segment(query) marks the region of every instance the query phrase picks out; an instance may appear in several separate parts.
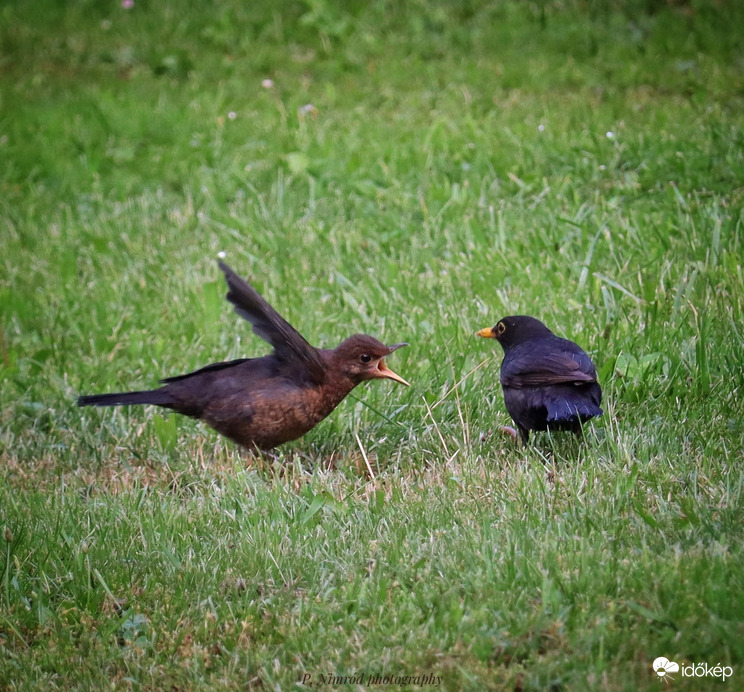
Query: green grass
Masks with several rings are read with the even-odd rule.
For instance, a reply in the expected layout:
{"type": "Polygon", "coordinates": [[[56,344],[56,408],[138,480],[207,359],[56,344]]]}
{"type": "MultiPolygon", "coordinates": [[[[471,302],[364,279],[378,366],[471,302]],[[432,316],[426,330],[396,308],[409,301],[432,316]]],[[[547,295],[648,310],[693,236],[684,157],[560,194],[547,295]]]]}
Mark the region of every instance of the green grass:
{"type": "Polygon", "coordinates": [[[650,669],[654,658],[734,667],[727,683],[677,676],[668,689],[740,688],[744,667],[744,470],[743,205],[744,199],[744,18],[737,2],[442,2],[136,3],[131,11],[112,3],[38,1],[0,7],[0,404],[0,687],[11,689],[301,689],[304,675],[323,690],[323,675],[440,675],[440,689],[666,689],[650,669]],[[150,408],[77,409],[76,394],[141,387],[210,362],[268,351],[231,310],[215,260],[219,250],[314,344],[330,347],[357,330],[412,345],[389,360],[412,388],[381,382],[362,386],[313,432],[281,449],[278,461],[252,459],[199,423],[150,408]],[[583,441],[543,434],[525,451],[497,432],[508,420],[498,382],[500,353],[473,332],[517,312],[533,314],[592,354],[603,383],[605,415],[590,426],[583,441]]]}

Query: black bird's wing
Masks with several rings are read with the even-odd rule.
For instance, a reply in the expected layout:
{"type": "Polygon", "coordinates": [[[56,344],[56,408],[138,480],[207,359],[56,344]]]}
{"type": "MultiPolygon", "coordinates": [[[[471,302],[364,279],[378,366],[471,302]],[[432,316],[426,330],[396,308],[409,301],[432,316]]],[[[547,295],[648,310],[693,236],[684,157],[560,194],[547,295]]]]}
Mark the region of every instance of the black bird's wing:
{"type": "Polygon", "coordinates": [[[252,287],[223,262],[219,261],[219,265],[225,276],[229,290],[226,297],[235,307],[235,311],[242,317],[250,322],[254,333],[269,343],[274,349],[275,357],[288,365],[300,365],[314,383],[319,384],[325,379],[325,366],[318,350],[310,344],[252,287]]]}
{"type": "Polygon", "coordinates": [[[569,345],[558,349],[554,343],[532,348],[517,348],[503,362],[501,372],[501,382],[503,386],[518,388],[561,384],[566,383],[583,384],[597,381],[596,371],[590,358],[577,346],[570,342],[564,342],[569,345]]]}

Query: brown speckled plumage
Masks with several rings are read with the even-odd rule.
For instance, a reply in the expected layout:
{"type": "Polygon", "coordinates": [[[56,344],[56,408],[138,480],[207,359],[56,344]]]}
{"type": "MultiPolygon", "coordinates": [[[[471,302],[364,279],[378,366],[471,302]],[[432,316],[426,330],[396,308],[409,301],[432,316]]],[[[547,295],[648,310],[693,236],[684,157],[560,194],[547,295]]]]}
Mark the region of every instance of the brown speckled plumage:
{"type": "Polygon", "coordinates": [[[387,378],[408,384],[386,366],[384,358],[402,345],[386,346],[372,336],[358,334],[348,338],[335,349],[319,349],[312,346],[253,289],[224,263],[219,262],[230,290],[226,296],[238,313],[252,324],[254,332],[273,346],[273,352],[266,356],[213,364],[191,373],[163,380],[164,386],[154,390],[83,396],[78,399],[79,406],[108,406],[138,404],[154,404],[200,419],[225,436],[245,447],[267,450],[302,436],[332,412],[353,388],[367,379],[387,378]]]}

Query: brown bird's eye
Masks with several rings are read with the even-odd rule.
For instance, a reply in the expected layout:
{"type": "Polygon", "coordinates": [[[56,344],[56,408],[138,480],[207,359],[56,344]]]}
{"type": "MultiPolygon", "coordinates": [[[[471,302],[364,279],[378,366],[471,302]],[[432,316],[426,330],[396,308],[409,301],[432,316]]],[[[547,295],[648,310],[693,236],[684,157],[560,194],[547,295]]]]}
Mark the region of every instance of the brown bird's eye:
{"type": "Polygon", "coordinates": [[[371,356],[367,354],[363,354],[360,356],[360,360],[365,363],[367,363],[371,361],[371,356]]]}
{"type": "Polygon", "coordinates": [[[505,323],[501,322],[500,321],[497,325],[496,329],[497,333],[499,336],[505,333],[506,329],[505,323]]]}

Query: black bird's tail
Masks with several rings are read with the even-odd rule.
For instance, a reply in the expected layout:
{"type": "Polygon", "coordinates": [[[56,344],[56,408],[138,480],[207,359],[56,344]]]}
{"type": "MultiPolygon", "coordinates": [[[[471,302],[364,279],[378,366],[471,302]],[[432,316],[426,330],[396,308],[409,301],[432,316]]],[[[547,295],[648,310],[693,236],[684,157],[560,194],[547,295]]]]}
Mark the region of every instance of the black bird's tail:
{"type": "Polygon", "coordinates": [[[555,395],[546,397],[545,405],[547,409],[547,420],[549,424],[557,423],[574,424],[580,421],[583,423],[594,417],[602,415],[604,411],[599,407],[600,395],[599,384],[591,383],[592,389],[582,392],[574,388],[566,388],[562,391],[556,391],[555,395]]]}
{"type": "Polygon", "coordinates": [[[135,405],[151,404],[168,408],[172,407],[174,403],[172,395],[163,389],[154,389],[156,390],[137,391],[117,393],[101,394],[79,396],[77,402],[78,406],[112,406],[135,405]]]}

